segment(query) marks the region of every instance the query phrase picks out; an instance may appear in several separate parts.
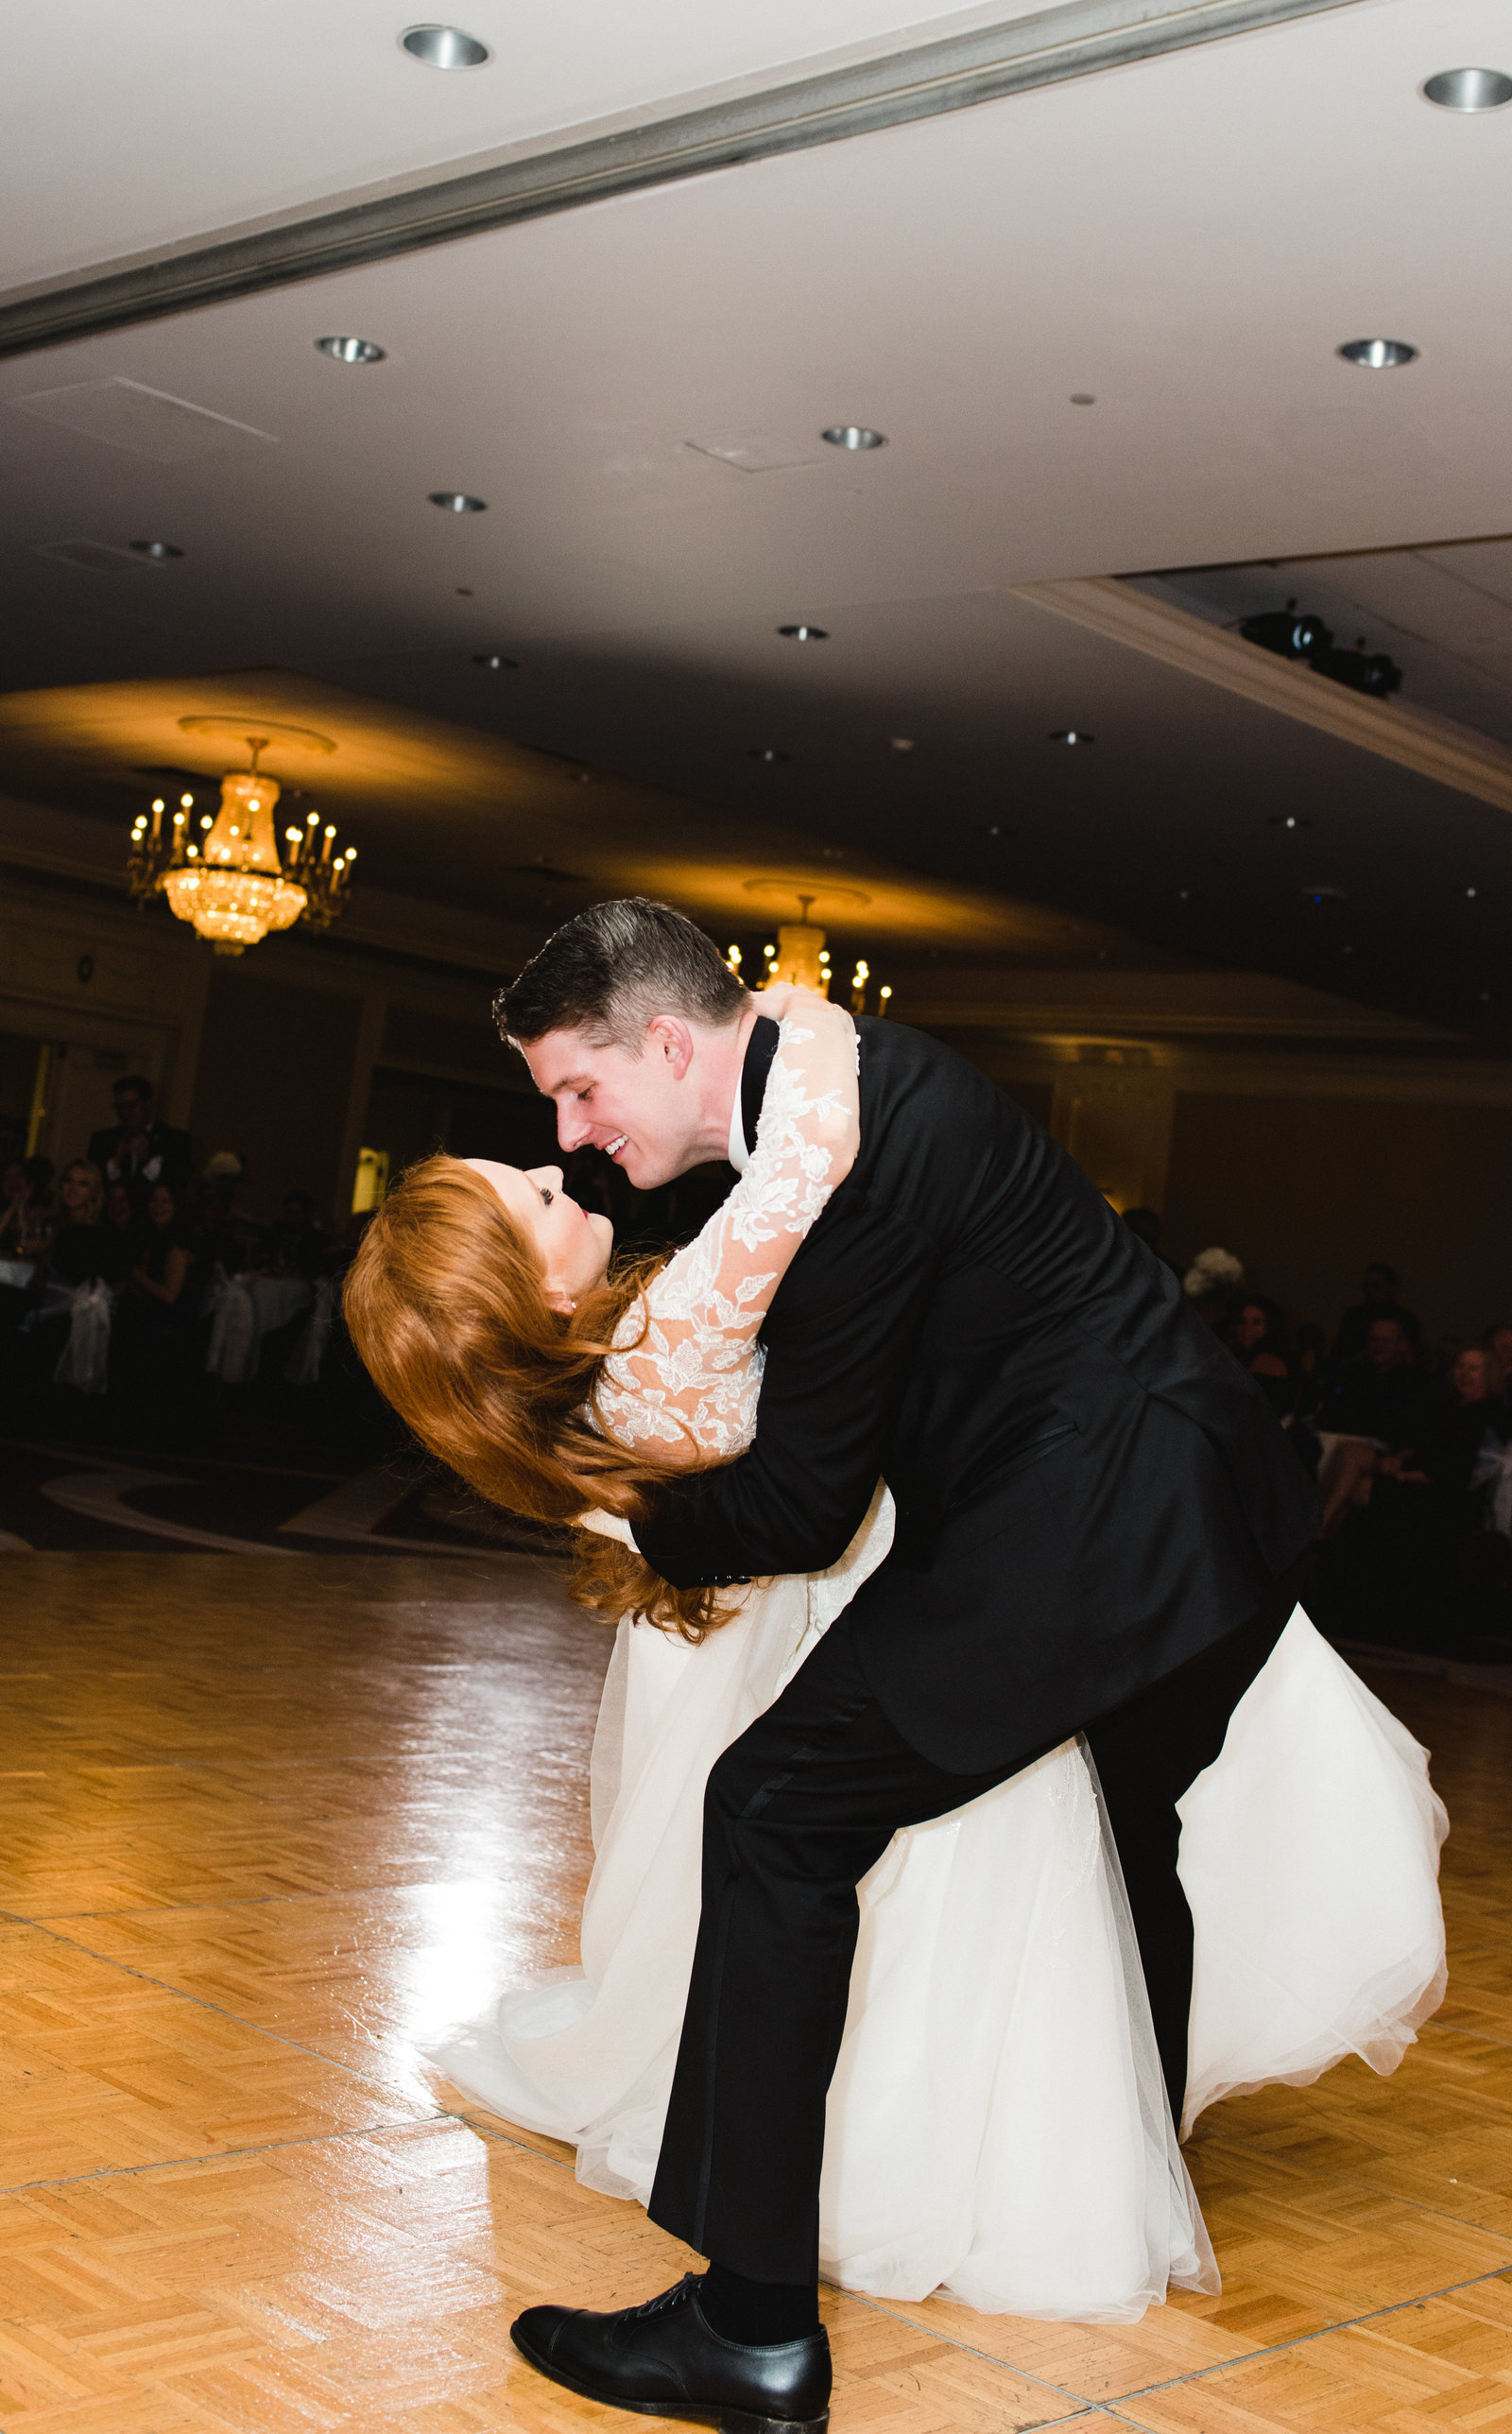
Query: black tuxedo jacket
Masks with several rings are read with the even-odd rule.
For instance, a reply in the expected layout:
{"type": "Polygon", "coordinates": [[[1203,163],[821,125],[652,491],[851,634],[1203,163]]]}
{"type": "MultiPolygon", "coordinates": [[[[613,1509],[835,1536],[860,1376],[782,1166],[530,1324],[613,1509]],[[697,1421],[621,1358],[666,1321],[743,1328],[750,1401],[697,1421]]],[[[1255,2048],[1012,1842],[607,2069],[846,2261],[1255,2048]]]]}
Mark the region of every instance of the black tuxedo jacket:
{"type": "Polygon", "coordinates": [[[160,1180],[178,1192],[191,1180],[193,1165],[191,1134],[155,1120],[147,1130],[146,1148],[137,1156],[121,1152],[119,1127],[105,1128],[91,1136],[87,1155],[100,1168],[108,1182],[121,1182],[136,1192],[145,1192],[160,1180]]]}
{"type": "MultiPolygon", "coordinates": [[[[899,1507],[895,1548],[847,1610],[860,1664],[885,1714],[915,1749],[955,1772],[984,1771],[1052,1745],[1246,1623],[1314,1536],[1316,1495],[1262,1392],[1195,1315],[1174,1276],[1120,1220],[1071,1160],[1001,1091],[944,1045],[892,1021],[861,1020],[861,1153],[781,1285],[763,1332],[767,1354],[754,1444],[733,1463],[673,1484],[637,1540],[651,1564],[677,1585],[825,1569],[844,1553],[883,1475],[899,1507]]],[[[742,1106],[749,1139],[778,1033],[760,1020],[747,1054],[742,1106]]]]}

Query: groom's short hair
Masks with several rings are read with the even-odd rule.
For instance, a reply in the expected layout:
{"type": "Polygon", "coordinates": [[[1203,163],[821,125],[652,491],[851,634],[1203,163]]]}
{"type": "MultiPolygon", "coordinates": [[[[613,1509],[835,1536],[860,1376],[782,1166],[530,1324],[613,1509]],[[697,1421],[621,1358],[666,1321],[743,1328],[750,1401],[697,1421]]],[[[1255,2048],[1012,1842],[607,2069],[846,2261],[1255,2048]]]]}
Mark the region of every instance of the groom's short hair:
{"type": "Polygon", "coordinates": [[[651,1020],[669,1011],[717,1028],[735,1022],[748,1002],[747,990],[706,933],[669,906],[634,897],[594,906],[562,925],[516,979],[496,994],[492,1010],[503,1038],[528,1044],[556,1030],[583,1030],[595,1044],[616,1044],[638,1054],[651,1020]]]}

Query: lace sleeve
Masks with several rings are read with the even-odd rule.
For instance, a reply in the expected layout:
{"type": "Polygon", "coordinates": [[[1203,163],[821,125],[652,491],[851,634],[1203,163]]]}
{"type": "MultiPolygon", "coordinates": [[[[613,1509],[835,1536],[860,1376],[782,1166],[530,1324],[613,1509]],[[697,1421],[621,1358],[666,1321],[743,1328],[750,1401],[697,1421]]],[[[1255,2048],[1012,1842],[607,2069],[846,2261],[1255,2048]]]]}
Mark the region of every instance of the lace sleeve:
{"type": "Polygon", "coordinates": [[[853,1162],[859,1141],[858,1048],[854,1026],[842,1009],[806,1000],[800,1011],[782,1023],[749,1167],[693,1243],[676,1254],[621,1322],[620,1347],[606,1363],[593,1407],[600,1426],[622,1442],[646,1444],[674,1459],[730,1458],[747,1442],[753,1427],[762,1359],[756,1340],[763,1320],[799,1247],[853,1162]]]}

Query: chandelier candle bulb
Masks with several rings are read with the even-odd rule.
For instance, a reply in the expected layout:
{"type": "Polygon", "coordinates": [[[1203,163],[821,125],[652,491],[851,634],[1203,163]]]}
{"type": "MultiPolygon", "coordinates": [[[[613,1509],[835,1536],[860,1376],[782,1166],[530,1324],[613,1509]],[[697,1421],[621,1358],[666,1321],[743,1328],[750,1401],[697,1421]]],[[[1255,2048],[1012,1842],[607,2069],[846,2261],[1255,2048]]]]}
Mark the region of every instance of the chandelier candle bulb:
{"type": "Polygon", "coordinates": [[[162,800],[158,799],[153,803],[151,833],[155,844],[161,836],[161,826],[163,805],[162,800]]]}

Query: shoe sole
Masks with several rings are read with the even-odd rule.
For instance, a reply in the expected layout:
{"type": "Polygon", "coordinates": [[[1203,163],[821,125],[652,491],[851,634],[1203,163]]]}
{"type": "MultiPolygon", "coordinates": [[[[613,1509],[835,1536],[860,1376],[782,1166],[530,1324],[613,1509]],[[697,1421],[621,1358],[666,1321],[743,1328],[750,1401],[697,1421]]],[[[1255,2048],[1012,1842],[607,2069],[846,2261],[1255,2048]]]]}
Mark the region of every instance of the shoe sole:
{"type": "Polygon", "coordinates": [[[553,2381],[595,2403],[639,2414],[714,2425],[720,2434],[828,2434],[830,2411],[803,2420],[781,2419],[720,2404],[626,2399],[569,2374],[521,2339],[516,2332],[510,2334],[515,2346],[532,2367],[553,2381]]]}

